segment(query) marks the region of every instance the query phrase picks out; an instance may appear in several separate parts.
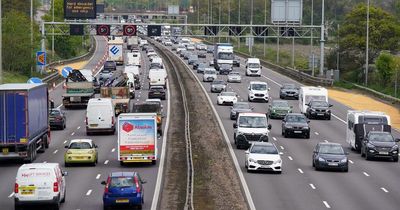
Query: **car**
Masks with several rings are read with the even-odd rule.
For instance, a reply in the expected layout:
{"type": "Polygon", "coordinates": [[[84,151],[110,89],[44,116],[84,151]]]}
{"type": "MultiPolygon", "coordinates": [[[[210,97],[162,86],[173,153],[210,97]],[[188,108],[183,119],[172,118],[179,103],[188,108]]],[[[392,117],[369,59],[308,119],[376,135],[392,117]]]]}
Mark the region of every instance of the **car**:
{"type": "Polygon", "coordinates": [[[208,48],[207,49],[206,52],[209,53],[214,53],[214,46],[210,45],[206,47],[208,48]]]}
{"type": "Polygon", "coordinates": [[[97,145],[94,144],[93,140],[89,139],[74,139],[70,141],[69,145],[64,146],[67,150],[64,155],[64,162],[66,167],[70,166],[71,164],[88,163],[89,163],[95,167],[98,162],[98,156],[97,145]]]}
{"type": "Polygon", "coordinates": [[[207,55],[206,54],[204,51],[200,51],[199,53],[198,51],[198,57],[201,58],[206,58],[207,55]]]}
{"type": "Polygon", "coordinates": [[[204,71],[203,78],[203,82],[211,82],[216,79],[217,79],[217,73],[215,69],[213,68],[206,68],[204,71]]]}
{"type": "Polygon", "coordinates": [[[183,49],[179,51],[179,54],[181,58],[183,58],[187,51],[186,49],[183,49]]]}
{"type": "Polygon", "coordinates": [[[164,100],[166,99],[166,95],[165,90],[163,86],[151,86],[148,93],[148,98],[161,98],[159,99],[164,100]]]}
{"type": "Polygon", "coordinates": [[[256,100],[260,101],[269,102],[269,92],[270,88],[269,88],[267,83],[266,82],[256,81],[250,81],[250,83],[248,87],[248,101],[251,102],[256,100]]]}
{"type": "Polygon", "coordinates": [[[171,49],[172,51],[176,51],[178,47],[177,45],[172,45],[171,49]]]}
{"type": "Polygon", "coordinates": [[[268,110],[268,115],[270,119],[279,118],[284,118],[288,113],[292,113],[292,111],[293,107],[289,105],[290,104],[286,101],[282,100],[275,100],[269,105],[268,110]]]}
{"type": "Polygon", "coordinates": [[[368,160],[372,159],[373,158],[391,158],[394,162],[398,162],[399,156],[399,147],[396,143],[400,141],[400,139],[395,139],[392,135],[392,134],[388,132],[378,131],[370,131],[365,137],[361,145],[361,156],[368,160]]]}
{"type": "Polygon", "coordinates": [[[212,58],[209,62],[209,66],[214,66],[214,60],[212,58]]]}
{"type": "Polygon", "coordinates": [[[219,73],[222,75],[228,75],[232,70],[232,65],[230,64],[223,64],[219,65],[219,73]]]}
{"type": "Polygon", "coordinates": [[[299,88],[294,84],[283,84],[280,88],[280,99],[293,98],[298,100],[299,98],[299,88]]]}
{"type": "Polygon", "coordinates": [[[169,40],[166,40],[164,43],[165,46],[172,46],[173,43],[169,40]]]}
{"type": "Polygon", "coordinates": [[[33,163],[29,164],[24,164],[19,167],[15,180],[13,197],[15,210],[28,209],[32,209],[32,208],[23,208],[27,205],[31,205],[29,207],[33,205],[50,205],[50,207],[43,207],[40,209],[52,209],[59,210],[61,203],[64,203],[66,199],[66,182],[65,177],[68,173],[62,170],[58,163],[33,163]]]}
{"type": "Polygon", "coordinates": [[[230,119],[232,120],[236,120],[239,113],[244,113],[248,112],[248,113],[252,112],[253,108],[251,107],[249,103],[245,102],[235,102],[231,108],[230,115],[230,119]]]}
{"type": "Polygon", "coordinates": [[[210,91],[213,93],[217,92],[218,93],[219,93],[226,90],[226,85],[225,81],[221,80],[218,80],[214,79],[211,84],[210,91]]]}
{"type": "Polygon", "coordinates": [[[51,109],[50,112],[49,119],[49,123],[50,127],[55,127],[60,129],[63,130],[66,128],[66,117],[64,112],[59,109],[51,109]]]}
{"type": "Polygon", "coordinates": [[[192,65],[193,65],[193,70],[197,70],[199,64],[202,63],[200,60],[195,60],[192,65]]]}
{"type": "Polygon", "coordinates": [[[200,43],[196,45],[196,49],[199,50],[206,50],[207,48],[207,46],[205,44],[201,43],[200,43]]]}
{"type": "Polygon", "coordinates": [[[195,50],[195,46],[192,44],[188,44],[186,47],[187,50],[190,51],[194,51],[195,50]]]}
{"type": "Polygon", "coordinates": [[[233,66],[240,67],[240,58],[236,56],[235,56],[233,60],[233,66]]]}
{"type": "Polygon", "coordinates": [[[237,94],[234,92],[222,92],[218,94],[217,99],[217,104],[220,105],[234,105],[232,104],[237,103],[237,94]]]}
{"type": "Polygon", "coordinates": [[[141,210],[144,203],[144,190],[143,186],[146,182],[141,177],[138,172],[113,172],[108,175],[107,180],[100,183],[105,186],[103,196],[103,208],[106,210],[112,207],[117,206],[122,206],[137,207],[141,210]]]}
{"type": "Polygon", "coordinates": [[[194,63],[198,61],[198,56],[195,54],[190,54],[188,58],[188,63],[189,65],[193,65],[194,63]]]}
{"type": "Polygon", "coordinates": [[[279,173],[282,173],[282,160],[279,152],[274,143],[266,142],[254,142],[250,147],[245,153],[245,167],[247,172],[256,171],[267,171],[279,173]]]}
{"type": "Polygon", "coordinates": [[[110,78],[111,78],[114,72],[115,71],[113,71],[109,69],[104,69],[104,68],[100,71],[99,76],[99,85],[102,86],[105,82],[106,81],[110,78]]]}
{"type": "Polygon", "coordinates": [[[315,167],[315,170],[330,169],[338,169],[344,172],[348,172],[349,167],[347,155],[348,153],[344,151],[343,147],[338,143],[324,142],[319,142],[315,147],[313,151],[312,164],[313,167],[315,167]]]}
{"type": "Polygon", "coordinates": [[[246,113],[243,112],[238,115],[236,122],[233,123],[234,133],[234,142],[238,150],[242,148],[248,149],[250,147],[252,142],[268,142],[269,138],[269,133],[273,125],[268,124],[268,119],[265,113],[252,113],[254,112],[246,113]]]}
{"type": "Polygon", "coordinates": [[[241,83],[241,76],[239,72],[229,72],[227,79],[227,82],[229,83],[238,82],[236,83],[241,83]]]}
{"type": "Polygon", "coordinates": [[[203,74],[206,68],[208,67],[206,63],[199,63],[197,67],[197,73],[199,73],[203,74]]]}
{"type": "Polygon", "coordinates": [[[331,112],[330,107],[332,107],[332,105],[327,103],[325,100],[311,100],[307,105],[306,113],[307,118],[311,119],[312,118],[321,118],[329,120],[331,119],[331,112]]]}
{"type": "Polygon", "coordinates": [[[186,51],[186,48],[184,46],[180,45],[176,48],[176,52],[179,53],[182,51],[186,51]]]}
{"type": "Polygon", "coordinates": [[[310,131],[309,122],[310,122],[303,114],[297,113],[288,113],[282,121],[282,134],[285,138],[296,135],[302,136],[307,139],[311,138],[310,137],[310,131]]]}
{"type": "Polygon", "coordinates": [[[115,61],[105,61],[104,66],[103,64],[103,69],[106,69],[111,71],[115,71],[117,69],[117,65],[115,61]]]}

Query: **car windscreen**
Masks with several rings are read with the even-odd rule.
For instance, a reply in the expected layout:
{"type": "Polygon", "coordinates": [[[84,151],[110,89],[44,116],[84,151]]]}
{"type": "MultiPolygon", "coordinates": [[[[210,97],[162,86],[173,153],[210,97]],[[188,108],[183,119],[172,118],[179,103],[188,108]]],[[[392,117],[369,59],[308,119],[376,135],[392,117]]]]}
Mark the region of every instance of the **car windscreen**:
{"type": "Polygon", "coordinates": [[[307,104],[314,100],[322,101],[326,101],[326,96],[316,95],[305,95],[305,104],[307,104]]]}
{"type": "Polygon", "coordinates": [[[205,74],[216,74],[216,71],[205,71],[205,74]]]}
{"type": "Polygon", "coordinates": [[[328,103],[324,101],[312,101],[311,104],[312,106],[317,107],[328,107],[328,103]]]}
{"type": "Polygon", "coordinates": [[[239,119],[239,127],[256,128],[266,128],[267,126],[267,121],[266,117],[250,116],[241,116],[239,119]]]}
{"type": "Polygon", "coordinates": [[[234,109],[250,109],[250,105],[246,103],[235,103],[233,106],[234,109]]]}
{"type": "Polygon", "coordinates": [[[60,111],[58,110],[51,110],[50,115],[51,116],[56,116],[60,115],[60,111]]]}
{"type": "Polygon", "coordinates": [[[90,143],[86,142],[74,142],[70,144],[69,149],[91,149],[91,147],[90,143]]]}
{"type": "Polygon", "coordinates": [[[225,82],[221,80],[215,80],[211,83],[214,85],[225,84],[225,82]]]}
{"type": "Polygon", "coordinates": [[[272,106],[277,107],[289,107],[289,105],[287,101],[274,101],[272,104],[272,106]]]}
{"type": "Polygon", "coordinates": [[[228,74],[231,76],[237,76],[241,74],[238,72],[232,72],[228,74]]]}
{"type": "Polygon", "coordinates": [[[200,63],[198,66],[198,68],[204,68],[208,66],[204,63],[200,63]]]}
{"type": "Polygon", "coordinates": [[[289,115],[286,117],[286,121],[289,122],[302,123],[306,123],[307,121],[304,116],[300,115],[289,115]]]}
{"type": "Polygon", "coordinates": [[[236,93],[232,92],[223,92],[219,95],[224,96],[236,96],[236,93]]]}
{"type": "Polygon", "coordinates": [[[285,89],[296,89],[296,86],[293,84],[284,84],[282,88],[285,89]]]}
{"type": "Polygon", "coordinates": [[[135,187],[134,182],[134,178],[132,177],[112,177],[110,181],[109,187],[135,187]]]}
{"type": "Polygon", "coordinates": [[[258,145],[254,145],[251,150],[250,153],[261,154],[278,154],[278,153],[277,149],[273,146],[258,145]]]}
{"type": "Polygon", "coordinates": [[[394,140],[392,136],[393,135],[391,135],[387,133],[374,133],[369,135],[369,139],[370,141],[383,142],[393,142],[394,140]]]}
{"type": "Polygon", "coordinates": [[[319,153],[324,154],[330,154],[343,155],[344,153],[343,148],[339,145],[321,145],[319,149],[319,153]]]}
{"type": "Polygon", "coordinates": [[[250,89],[254,90],[258,90],[262,91],[267,90],[267,85],[265,84],[252,84],[252,88],[250,89]]]}
{"type": "Polygon", "coordinates": [[[259,64],[257,63],[249,63],[248,66],[250,68],[259,68],[259,64]]]}
{"type": "Polygon", "coordinates": [[[131,108],[131,112],[134,113],[159,113],[161,109],[160,105],[153,103],[147,103],[145,104],[134,104],[131,108]]]}

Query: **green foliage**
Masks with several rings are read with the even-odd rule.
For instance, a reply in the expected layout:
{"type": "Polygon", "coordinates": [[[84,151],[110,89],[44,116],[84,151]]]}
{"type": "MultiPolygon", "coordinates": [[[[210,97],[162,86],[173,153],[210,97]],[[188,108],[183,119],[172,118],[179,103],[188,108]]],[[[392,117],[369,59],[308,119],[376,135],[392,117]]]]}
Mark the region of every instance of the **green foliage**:
{"type": "Polygon", "coordinates": [[[394,57],[390,54],[385,52],[382,52],[376,60],[375,64],[378,71],[378,74],[382,82],[382,84],[388,84],[388,83],[395,72],[395,61],[394,57]]]}

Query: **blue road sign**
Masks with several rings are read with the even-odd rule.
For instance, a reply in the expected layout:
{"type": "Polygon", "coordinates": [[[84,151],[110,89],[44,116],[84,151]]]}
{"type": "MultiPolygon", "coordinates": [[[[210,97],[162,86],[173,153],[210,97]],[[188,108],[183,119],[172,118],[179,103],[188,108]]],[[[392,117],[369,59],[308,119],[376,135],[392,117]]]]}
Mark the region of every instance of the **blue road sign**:
{"type": "Polygon", "coordinates": [[[43,83],[41,79],[37,77],[34,77],[30,78],[27,82],[27,83],[34,84],[34,83],[38,84],[43,83]]]}
{"type": "Polygon", "coordinates": [[[74,68],[67,66],[65,67],[61,70],[61,75],[65,78],[67,78],[71,71],[72,73],[73,69],[74,68]]]}
{"type": "Polygon", "coordinates": [[[110,52],[114,55],[118,53],[119,51],[118,47],[114,46],[110,49],[110,52]]]}
{"type": "Polygon", "coordinates": [[[45,66],[46,64],[46,52],[40,51],[39,50],[36,54],[37,65],[40,66],[45,66]]]}

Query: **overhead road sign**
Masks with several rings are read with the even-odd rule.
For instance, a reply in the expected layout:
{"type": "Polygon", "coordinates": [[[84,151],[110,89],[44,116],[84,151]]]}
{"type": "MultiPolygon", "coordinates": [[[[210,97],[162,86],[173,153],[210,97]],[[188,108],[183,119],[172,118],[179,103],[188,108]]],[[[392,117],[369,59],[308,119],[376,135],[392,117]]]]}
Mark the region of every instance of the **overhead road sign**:
{"type": "Polygon", "coordinates": [[[46,52],[40,51],[39,50],[36,54],[37,61],[37,65],[40,66],[45,66],[46,64],[46,52]]]}
{"type": "Polygon", "coordinates": [[[60,73],[64,78],[67,78],[69,74],[73,71],[73,68],[68,66],[67,66],[63,68],[60,73]]]}
{"type": "Polygon", "coordinates": [[[96,0],[64,0],[64,18],[67,19],[96,19],[97,14],[96,13],[96,0]]]}
{"type": "Polygon", "coordinates": [[[83,25],[70,25],[70,35],[77,35],[81,36],[84,35],[84,29],[83,25]]]}
{"type": "Polygon", "coordinates": [[[123,25],[123,35],[126,36],[136,36],[136,25],[123,25]]]}
{"type": "Polygon", "coordinates": [[[147,35],[150,36],[161,36],[161,25],[148,25],[147,28],[147,35]]]}
{"type": "Polygon", "coordinates": [[[40,84],[44,82],[39,78],[37,77],[34,77],[30,78],[27,82],[27,83],[32,84],[40,84]]]}
{"type": "Polygon", "coordinates": [[[109,36],[110,34],[110,25],[96,25],[96,34],[102,36],[109,36]]]}
{"type": "Polygon", "coordinates": [[[271,0],[271,22],[274,24],[293,24],[298,25],[302,23],[303,7],[303,0],[271,0]]]}

